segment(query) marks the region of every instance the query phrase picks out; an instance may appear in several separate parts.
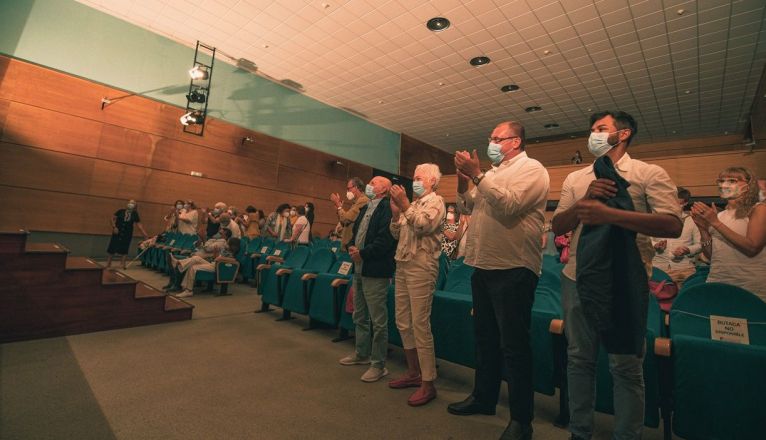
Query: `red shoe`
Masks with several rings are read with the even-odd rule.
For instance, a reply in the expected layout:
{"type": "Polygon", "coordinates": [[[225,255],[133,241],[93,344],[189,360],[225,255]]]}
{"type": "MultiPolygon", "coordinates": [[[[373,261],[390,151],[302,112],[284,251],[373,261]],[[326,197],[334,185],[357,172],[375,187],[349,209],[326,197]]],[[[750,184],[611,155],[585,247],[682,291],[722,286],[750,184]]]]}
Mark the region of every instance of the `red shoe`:
{"type": "Polygon", "coordinates": [[[414,377],[409,377],[405,375],[393,380],[389,381],[388,386],[393,389],[401,389],[411,387],[420,387],[422,383],[421,375],[414,377]]]}
{"type": "Polygon", "coordinates": [[[437,397],[437,393],[435,389],[431,387],[431,391],[423,391],[423,388],[420,388],[414,393],[409,397],[408,402],[409,405],[414,407],[421,406],[426,404],[437,397]]]}

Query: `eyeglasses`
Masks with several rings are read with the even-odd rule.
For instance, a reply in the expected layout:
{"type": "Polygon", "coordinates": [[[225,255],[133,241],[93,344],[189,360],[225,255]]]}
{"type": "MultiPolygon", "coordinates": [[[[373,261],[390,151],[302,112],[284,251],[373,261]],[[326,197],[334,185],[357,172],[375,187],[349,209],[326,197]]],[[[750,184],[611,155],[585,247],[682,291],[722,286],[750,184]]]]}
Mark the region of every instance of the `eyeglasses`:
{"type": "Polygon", "coordinates": [[[490,142],[497,143],[503,142],[503,141],[515,138],[519,138],[519,136],[511,136],[503,138],[493,137],[488,137],[488,141],[490,142]]]}
{"type": "Polygon", "coordinates": [[[743,179],[739,178],[726,178],[722,179],[717,179],[715,184],[720,185],[725,183],[728,184],[737,184],[735,183],[744,181],[743,179]]]}

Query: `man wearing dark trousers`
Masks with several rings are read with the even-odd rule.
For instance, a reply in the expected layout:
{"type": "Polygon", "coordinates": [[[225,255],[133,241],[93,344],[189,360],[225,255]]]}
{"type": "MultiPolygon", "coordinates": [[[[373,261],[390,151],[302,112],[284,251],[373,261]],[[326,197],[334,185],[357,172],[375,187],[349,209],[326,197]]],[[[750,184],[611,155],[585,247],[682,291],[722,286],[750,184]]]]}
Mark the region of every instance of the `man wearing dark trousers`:
{"type": "Polygon", "coordinates": [[[529,439],[533,436],[531,423],[533,416],[532,353],[530,339],[531,312],[535,290],[542,268],[542,250],[539,243],[545,221],[544,214],[549,186],[549,176],[544,167],[525,153],[524,127],[516,122],[505,122],[498,125],[491,134],[487,153],[493,165],[486,173],[481,172],[477,152],[458,151],[455,156],[458,179],[458,207],[462,214],[471,214],[471,225],[466,234],[465,263],[475,267],[472,282],[477,365],[473,392],[464,401],[450,404],[447,411],[455,415],[495,414],[504,364],[508,368],[511,420],[500,439],[529,439]],[[469,180],[476,186],[469,191],[469,180]]]}

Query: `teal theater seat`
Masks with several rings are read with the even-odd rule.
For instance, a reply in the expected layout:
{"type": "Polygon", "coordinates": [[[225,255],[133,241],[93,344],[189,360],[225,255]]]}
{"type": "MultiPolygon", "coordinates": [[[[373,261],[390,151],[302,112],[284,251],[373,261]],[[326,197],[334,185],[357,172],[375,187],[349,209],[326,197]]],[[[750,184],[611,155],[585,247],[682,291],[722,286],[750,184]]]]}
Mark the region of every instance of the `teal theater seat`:
{"type": "Polygon", "coordinates": [[[277,272],[278,276],[283,277],[287,281],[282,280],[283,290],[283,295],[282,308],[287,312],[295,312],[301,314],[308,314],[313,289],[317,275],[328,271],[335,261],[335,255],[327,248],[317,248],[313,250],[306,264],[301,268],[283,269],[277,272]]]}
{"type": "Polygon", "coordinates": [[[269,305],[281,306],[283,297],[283,287],[282,278],[276,273],[282,269],[291,269],[302,268],[306,263],[310,254],[310,248],[306,246],[297,246],[290,252],[284,260],[275,255],[268,258],[269,264],[263,265],[259,271],[260,275],[259,290],[262,296],[262,310],[268,310],[269,305]]]}
{"type": "Polygon", "coordinates": [[[672,431],[680,437],[691,439],[746,439],[766,438],[766,407],[763,403],[766,382],[766,303],[752,293],[734,286],[718,283],[704,283],[684,289],[676,299],[670,312],[670,340],[660,340],[655,349],[658,353],[668,357],[672,367],[672,398],[673,406],[672,431]],[[729,333],[727,337],[734,334],[743,334],[746,326],[749,344],[713,339],[713,327],[729,333]]]}
{"type": "Polygon", "coordinates": [[[318,273],[314,281],[308,315],[310,319],[334,327],[341,325],[342,320],[347,330],[353,330],[353,322],[349,313],[345,313],[345,302],[347,294],[353,275],[353,264],[349,255],[345,253],[340,253],[335,262],[327,273],[318,273]]]}

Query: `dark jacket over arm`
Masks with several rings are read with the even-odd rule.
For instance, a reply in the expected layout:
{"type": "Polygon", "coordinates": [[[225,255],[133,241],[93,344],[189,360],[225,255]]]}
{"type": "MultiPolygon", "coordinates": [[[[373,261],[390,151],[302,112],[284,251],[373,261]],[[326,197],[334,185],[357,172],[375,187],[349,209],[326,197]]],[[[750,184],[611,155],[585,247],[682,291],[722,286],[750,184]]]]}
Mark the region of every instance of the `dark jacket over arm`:
{"type": "MultiPolygon", "coordinates": [[[[392,216],[390,205],[390,200],[386,197],[381,200],[371,216],[364,242],[364,247],[359,251],[363,261],[362,268],[362,276],[376,278],[390,278],[394,275],[395,265],[394,258],[397,242],[390,233],[389,227],[392,216]]],[[[360,211],[353,226],[353,234],[348,246],[358,246],[355,242],[360,223],[369,206],[363,206],[360,211]]]]}
{"type": "MultiPolygon", "coordinates": [[[[636,233],[613,225],[584,225],[578,243],[576,277],[578,295],[586,318],[594,323],[608,353],[643,355],[648,305],[648,282],[645,268],[636,244],[636,233]]],[[[635,210],[627,188],[631,185],[617,173],[610,158],[604,155],[593,164],[596,178],[607,178],[617,183],[617,195],[606,202],[609,207],[625,210],[635,210]]]]}

